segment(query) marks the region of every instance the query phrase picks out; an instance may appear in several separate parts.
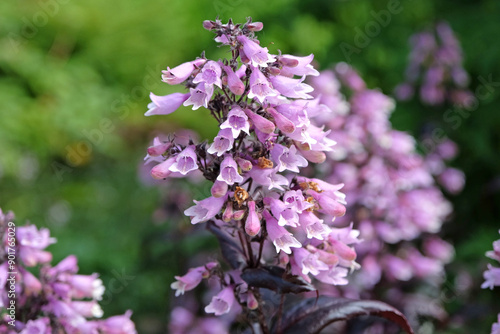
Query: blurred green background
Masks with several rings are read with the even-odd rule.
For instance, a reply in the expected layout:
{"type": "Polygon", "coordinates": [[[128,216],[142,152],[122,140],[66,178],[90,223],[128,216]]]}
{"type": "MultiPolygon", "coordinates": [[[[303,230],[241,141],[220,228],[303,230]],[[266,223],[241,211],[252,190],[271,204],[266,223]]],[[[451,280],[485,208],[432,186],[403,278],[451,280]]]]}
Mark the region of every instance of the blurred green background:
{"type": "MultiPolygon", "coordinates": [[[[207,138],[216,132],[215,124],[202,109],[195,111],[184,108],[167,117],[144,117],[150,91],[160,95],[180,90],[160,82],[160,70],[194,59],[205,49],[208,58],[217,59],[225,56],[226,50],[215,46],[212,34],[202,28],[201,21],[217,17],[242,22],[249,16],[265,25],[258,38],[274,53],[279,49],[284,53],[303,55],[314,53],[320,69],[324,69],[339,61],[348,61],[357,68],[371,87],[380,87],[387,94],[402,80],[409,49],[407,40],[411,34],[441,19],[447,20],[456,33],[464,50],[466,70],[471,74],[473,90],[481,84],[480,77],[496,82],[489,98],[480,101],[479,108],[466,117],[456,131],[442,121],[446,108],[425,108],[417,101],[398,104],[393,120],[396,128],[418,135],[423,123],[431,122],[443,128],[447,136],[459,144],[462,152],[453,164],[467,173],[467,184],[463,193],[451,199],[455,206],[455,218],[443,229],[444,237],[457,245],[457,259],[450,267],[450,276],[462,269],[469,271],[476,285],[480,285],[487,260],[483,255],[498,237],[500,206],[500,60],[500,4],[497,0],[467,1],[397,0],[402,9],[366,46],[346,58],[340,47],[341,43],[353,45],[358,29],[364,29],[375,13],[387,8],[390,0],[324,0],[312,1],[290,0],[262,1],[222,0],[218,1],[164,0],[107,2],[95,0],[82,2],[71,0],[0,1],[0,208],[17,212],[18,224],[28,219],[39,226],[49,227],[59,243],[50,247],[55,263],[70,253],[78,255],[81,273],[99,272],[108,290],[102,304],[107,317],[131,309],[140,333],[163,333],[167,322],[173,276],[183,272],[182,259],[196,253],[207,241],[187,239],[170,231],[172,224],[190,225],[187,221],[153,213],[161,205],[165,190],[141,180],[138,170],[150,141],[157,132],[169,132],[181,127],[193,128],[207,138]]],[[[441,333],[469,333],[471,328],[488,330],[500,309],[498,291],[483,291],[475,288],[470,294],[459,295],[446,305],[450,312],[464,316],[464,326],[454,329],[442,329],[441,333]]]]}

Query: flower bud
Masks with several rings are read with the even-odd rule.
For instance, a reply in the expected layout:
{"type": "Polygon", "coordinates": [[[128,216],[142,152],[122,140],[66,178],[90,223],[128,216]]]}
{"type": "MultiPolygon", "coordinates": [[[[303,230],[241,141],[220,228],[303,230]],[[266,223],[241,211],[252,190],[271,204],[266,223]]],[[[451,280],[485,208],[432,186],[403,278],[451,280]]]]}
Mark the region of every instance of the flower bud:
{"type": "Polygon", "coordinates": [[[250,171],[252,168],[253,167],[252,163],[248,160],[241,158],[237,157],[235,160],[240,168],[244,171],[250,171]]]}
{"type": "Polygon", "coordinates": [[[248,208],[249,210],[247,219],[245,225],[245,230],[248,235],[253,236],[257,235],[259,233],[261,226],[259,218],[255,209],[256,206],[254,201],[249,201],[248,204],[248,208]]]}
{"type": "Polygon", "coordinates": [[[251,120],[253,124],[257,129],[266,134],[274,133],[275,127],[274,123],[263,117],[255,113],[249,109],[244,110],[246,114],[251,120]]]}
{"type": "Polygon", "coordinates": [[[226,182],[218,180],[216,180],[213,185],[211,189],[211,192],[212,196],[218,198],[224,196],[227,192],[228,188],[228,184],[226,182]]]}
{"type": "Polygon", "coordinates": [[[234,211],[233,215],[233,219],[238,221],[242,219],[243,219],[243,218],[245,214],[245,210],[236,210],[238,211],[234,211]]]}
{"type": "Polygon", "coordinates": [[[216,26],[215,22],[209,20],[205,20],[204,22],[203,20],[203,28],[210,31],[211,30],[215,28],[216,26]]]}
{"type": "Polygon", "coordinates": [[[233,206],[231,201],[228,201],[226,205],[226,207],[223,214],[222,219],[226,223],[231,221],[233,216],[233,206]]]}
{"type": "Polygon", "coordinates": [[[171,157],[168,159],[152,168],[151,173],[152,177],[156,179],[163,179],[169,176],[172,172],[172,171],[168,169],[175,163],[176,159],[175,155],[174,157],[171,157]]]}
{"type": "Polygon", "coordinates": [[[256,32],[261,31],[263,28],[263,23],[261,22],[252,22],[247,24],[247,28],[251,31],[256,32]]]}
{"type": "Polygon", "coordinates": [[[271,107],[270,107],[265,110],[273,116],[274,120],[275,121],[278,128],[285,133],[291,133],[295,131],[295,126],[292,121],[291,121],[273,108],[271,107]]]}
{"type": "Polygon", "coordinates": [[[252,310],[253,310],[257,309],[258,305],[258,302],[254,294],[250,291],[248,291],[247,294],[247,298],[246,303],[247,301],[247,307],[252,310]]]}
{"type": "Polygon", "coordinates": [[[241,95],[243,94],[245,89],[245,85],[244,84],[231,68],[232,67],[226,66],[222,66],[224,70],[227,75],[227,84],[231,92],[235,94],[236,95],[241,95]]]}

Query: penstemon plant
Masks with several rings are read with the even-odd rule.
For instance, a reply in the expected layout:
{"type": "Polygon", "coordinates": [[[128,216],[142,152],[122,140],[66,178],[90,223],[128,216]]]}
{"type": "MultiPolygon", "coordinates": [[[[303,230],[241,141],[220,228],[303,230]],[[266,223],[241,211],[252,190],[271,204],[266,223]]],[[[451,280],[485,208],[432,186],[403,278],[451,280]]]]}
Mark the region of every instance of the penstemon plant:
{"type": "Polygon", "coordinates": [[[190,269],[184,276],[177,276],[171,286],[177,296],[197,287],[204,278],[218,281],[218,292],[204,310],[217,316],[238,312],[249,333],[317,333],[334,322],[350,319],[359,315],[373,315],[385,317],[397,323],[409,333],[413,333],[404,316],[391,306],[377,301],[359,301],[324,296],[302,300],[288,295],[315,291],[315,281],[331,285],[346,285],[349,271],[359,268],[353,246],[359,242],[359,232],[351,227],[337,228],[334,219],[345,214],[345,195],[340,192],[342,185],[300,175],[300,170],[310,164],[323,162],[335,143],[321,127],[315,126],[311,119],[328,112],[329,108],[312,97],[313,88],[304,82],[305,77],[319,75],[312,65],[313,55],[300,57],[279,53],[273,56],[266,47],[261,47],[254,33],[263,29],[263,24],[249,19],[243,24],[234,24],[231,20],[225,25],[219,20],[203,22],[204,28],[216,34],[215,41],[230,48],[231,58],[218,61],[207,59],[204,53],[197,59],[163,71],[162,80],[171,85],[183,84],[189,92],[158,96],[152,93],[146,116],[171,114],[181,106],[192,106],[193,111],[203,107],[218,121],[219,131],[212,143],[179,143],[174,136],[167,140],[155,139],[146,156],[146,163],[155,162],[150,174],[155,178],[184,177],[198,173],[212,183],[211,195],[184,211],[193,224],[205,223],[207,228],[218,239],[224,263],[215,261],[190,269]],[[270,295],[278,296],[279,305],[274,309],[268,307],[270,295]]]}
{"type": "Polygon", "coordinates": [[[130,320],[131,311],[127,311],[124,315],[115,316],[102,320],[103,312],[99,304],[105,289],[97,274],[87,275],[78,274],[77,258],[73,255],[66,257],[55,266],[51,266],[52,254],[44,248],[56,242],[56,238],[50,237],[50,231],[45,228],[37,229],[36,225],[15,226],[13,212],[4,213],[0,211],[0,333],[12,334],[16,333],[27,334],[56,334],[71,333],[94,334],[136,334],[135,324],[130,320]]]}

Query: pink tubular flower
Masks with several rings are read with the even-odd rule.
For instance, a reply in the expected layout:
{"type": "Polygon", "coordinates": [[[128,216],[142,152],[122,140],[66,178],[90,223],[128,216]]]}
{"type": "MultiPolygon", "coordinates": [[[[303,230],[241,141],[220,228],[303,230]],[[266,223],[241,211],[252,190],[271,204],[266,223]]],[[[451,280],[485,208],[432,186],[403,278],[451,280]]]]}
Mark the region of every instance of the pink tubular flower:
{"type": "Polygon", "coordinates": [[[207,152],[211,154],[217,154],[217,156],[221,156],[222,155],[227,151],[228,151],[233,147],[234,139],[232,130],[227,128],[225,128],[220,130],[218,134],[215,138],[213,144],[208,148],[207,152]]]}
{"type": "Polygon", "coordinates": [[[211,299],[213,300],[205,308],[205,313],[213,313],[218,316],[225,314],[229,312],[235,300],[233,288],[232,286],[228,286],[211,299]]]}
{"type": "Polygon", "coordinates": [[[221,77],[222,71],[220,66],[217,62],[209,60],[211,61],[206,62],[201,71],[196,76],[193,81],[193,83],[204,83],[207,85],[215,85],[220,88],[222,87],[221,82],[221,77]]]}
{"type": "Polygon", "coordinates": [[[266,134],[269,134],[274,132],[275,128],[274,123],[268,120],[264,117],[257,114],[248,109],[245,109],[245,112],[249,119],[250,118],[255,128],[266,134]]]}
{"type": "Polygon", "coordinates": [[[181,83],[187,79],[191,74],[196,67],[203,65],[206,61],[206,59],[196,59],[196,60],[184,63],[175,67],[171,70],[168,66],[166,70],[162,71],[162,77],[163,81],[171,85],[175,85],[181,83]]]}
{"type": "Polygon", "coordinates": [[[103,314],[103,312],[97,301],[93,300],[94,301],[72,301],[70,305],[73,310],[77,313],[86,318],[101,318],[103,314]]]}
{"type": "Polygon", "coordinates": [[[201,83],[195,88],[190,88],[190,97],[184,101],[183,105],[186,106],[193,105],[192,110],[196,110],[202,106],[208,109],[208,103],[212,97],[213,91],[213,85],[206,85],[201,83]]]}
{"type": "Polygon", "coordinates": [[[194,170],[198,170],[197,160],[197,156],[194,150],[194,146],[188,146],[180,153],[176,157],[175,162],[168,169],[173,172],[178,172],[185,175],[194,170]]]}
{"type": "Polygon", "coordinates": [[[251,67],[252,71],[250,77],[250,90],[248,93],[248,97],[251,99],[256,98],[262,104],[267,97],[279,96],[279,92],[274,89],[269,81],[261,71],[256,67],[251,67]]]}
{"type": "Polygon", "coordinates": [[[292,77],[293,75],[302,76],[307,75],[318,76],[319,72],[310,64],[314,57],[313,53],[308,56],[300,57],[289,55],[283,55],[279,57],[279,61],[281,61],[284,65],[281,71],[281,75],[292,77]]]}
{"type": "Polygon", "coordinates": [[[203,200],[199,201],[194,200],[195,205],[185,210],[184,215],[192,217],[191,222],[193,224],[204,222],[215,217],[215,215],[219,213],[222,208],[226,198],[226,196],[217,198],[215,197],[209,197],[203,200]]]}
{"type": "Polygon", "coordinates": [[[199,267],[188,269],[188,273],[183,276],[174,276],[177,281],[172,283],[171,286],[172,289],[176,290],[175,295],[176,297],[185,293],[185,291],[189,291],[197,287],[204,277],[203,278],[204,274],[207,270],[204,265],[199,267]]]}
{"type": "Polygon", "coordinates": [[[52,261],[52,254],[43,250],[48,246],[56,242],[56,238],[51,238],[49,230],[45,228],[38,229],[33,225],[22,227],[17,227],[17,238],[19,245],[19,256],[25,265],[29,267],[35,266],[39,263],[46,263],[52,261]]]}
{"type": "Polygon", "coordinates": [[[266,216],[265,214],[267,232],[274,245],[276,248],[276,252],[278,253],[282,251],[288,254],[291,254],[291,248],[299,248],[303,245],[289,232],[283,227],[278,224],[277,220],[270,215],[267,211],[263,212],[268,214],[266,216]]]}
{"type": "Polygon", "coordinates": [[[223,66],[223,68],[227,76],[227,84],[231,92],[236,95],[241,95],[243,94],[245,90],[245,86],[244,84],[235,72],[228,66],[223,66]]]}
{"type": "Polygon", "coordinates": [[[171,113],[177,110],[190,96],[190,94],[175,93],[164,96],[158,96],[150,92],[150,97],[152,102],[148,104],[148,110],[145,114],[145,116],[158,115],[166,115],[171,113]]]}
{"type": "Polygon", "coordinates": [[[278,168],[278,171],[281,172],[285,170],[289,170],[294,172],[299,173],[299,167],[307,167],[308,163],[306,159],[297,152],[297,148],[293,145],[288,148],[282,145],[276,144],[271,152],[271,154],[278,168]]]}
{"type": "Polygon", "coordinates": [[[92,298],[96,300],[101,300],[103,294],[105,290],[102,280],[98,278],[98,274],[95,273],[91,275],[74,275],[70,277],[69,282],[72,288],[74,297],[79,299],[84,298],[92,298]]]}
{"type": "Polygon", "coordinates": [[[233,138],[237,138],[241,131],[242,131],[249,135],[249,129],[250,125],[248,121],[248,118],[244,111],[238,106],[233,106],[229,113],[228,112],[227,120],[220,125],[221,130],[226,128],[231,129],[233,138]]]}
{"type": "Polygon", "coordinates": [[[274,56],[270,55],[267,48],[263,48],[259,46],[256,42],[252,41],[245,36],[242,35],[237,37],[237,39],[243,46],[243,51],[246,56],[250,61],[253,66],[257,67],[258,66],[265,67],[269,66],[267,64],[276,60],[274,56]]]}
{"type": "Polygon", "coordinates": [[[273,117],[273,118],[278,128],[283,132],[287,134],[292,134],[295,130],[295,126],[291,120],[290,120],[280,113],[276,111],[277,110],[271,107],[270,107],[265,110],[273,117]]]}
{"type": "Polygon", "coordinates": [[[149,156],[155,157],[164,154],[172,145],[172,143],[168,142],[162,142],[159,137],[155,137],[153,141],[153,145],[149,147],[147,151],[149,156]]]}
{"type": "Polygon", "coordinates": [[[22,334],[53,334],[52,330],[50,326],[50,319],[47,317],[43,317],[35,320],[28,320],[23,330],[18,333],[22,334]]]}
{"type": "Polygon", "coordinates": [[[235,183],[240,183],[243,181],[243,177],[238,173],[238,168],[236,163],[231,155],[226,155],[220,166],[220,173],[216,180],[225,182],[228,185],[232,185],[235,183]]]}
{"type": "Polygon", "coordinates": [[[245,223],[245,230],[248,235],[253,236],[257,235],[259,232],[261,228],[260,220],[256,211],[255,206],[255,202],[253,201],[249,201],[248,204],[248,215],[247,219],[245,223]]]}
{"type": "Polygon", "coordinates": [[[132,316],[132,311],[128,310],[124,315],[114,316],[104,320],[100,321],[99,325],[99,329],[104,333],[129,334],[137,334],[134,323],[130,320],[131,314],[132,316]]]}
{"type": "Polygon", "coordinates": [[[314,90],[312,87],[306,84],[302,83],[306,77],[302,77],[301,79],[295,79],[286,77],[281,75],[269,78],[273,86],[278,92],[287,97],[291,98],[308,99],[312,99],[312,96],[308,94],[314,90]]]}
{"type": "Polygon", "coordinates": [[[176,156],[173,156],[157,165],[152,168],[151,173],[152,177],[156,179],[163,179],[169,176],[172,172],[170,168],[175,162],[176,164],[176,156]]]}

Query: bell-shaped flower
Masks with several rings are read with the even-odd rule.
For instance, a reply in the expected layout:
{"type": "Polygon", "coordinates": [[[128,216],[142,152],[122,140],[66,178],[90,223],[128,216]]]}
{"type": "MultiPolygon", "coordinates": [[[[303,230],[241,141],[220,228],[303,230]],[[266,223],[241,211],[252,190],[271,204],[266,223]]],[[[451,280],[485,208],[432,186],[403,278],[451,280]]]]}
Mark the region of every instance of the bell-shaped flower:
{"type": "Polygon", "coordinates": [[[313,97],[307,94],[315,90],[309,85],[303,83],[305,76],[300,79],[296,79],[290,78],[283,76],[280,75],[269,78],[273,86],[278,92],[287,97],[291,98],[308,99],[312,99],[313,97]]]}
{"type": "Polygon", "coordinates": [[[233,106],[229,112],[227,118],[227,120],[220,125],[221,130],[226,128],[231,129],[233,138],[237,138],[241,131],[243,131],[249,135],[250,122],[248,122],[248,118],[244,111],[238,106],[233,106]]]}
{"type": "Polygon", "coordinates": [[[220,173],[216,180],[225,182],[228,185],[232,185],[235,183],[240,183],[243,181],[243,177],[238,173],[238,167],[231,155],[226,155],[220,166],[220,173]]]}
{"type": "Polygon", "coordinates": [[[208,104],[213,94],[213,85],[206,85],[201,83],[195,88],[190,88],[190,97],[182,104],[185,106],[193,105],[192,110],[196,110],[202,106],[208,109],[208,104]]]}
{"type": "Polygon", "coordinates": [[[145,114],[145,116],[158,115],[166,115],[171,113],[175,111],[190,97],[189,93],[184,94],[180,93],[173,93],[168,95],[162,96],[158,96],[150,92],[150,98],[152,102],[148,104],[148,110],[145,114]]]}
{"type": "Polygon", "coordinates": [[[255,113],[249,109],[245,109],[245,112],[247,116],[251,119],[253,126],[265,134],[269,134],[274,132],[275,128],[275,127],[274,123],[262,116],[255,113]]]}
{"type": "Polygon", "coordinates": [[[225,66],[224,64],[223,69],[227,76],[227,85],[232,93],[236,95],[241,95],[244,93],[245,89],[245,85],[238,76],[232,69],[230,66],[225,66]]]}
{"type": "Polygon", "coordinates": [[[326,236],[330,233],[330,229],[327,225],[322,222],[324,221],[320,219],[313,213],[308,211],[304,211],[300,216],[300,224],[307,234],[307,238],[310,239],[314,238],[320,240],[324,240],[326,236]]]}
{"type": "Polygon", "coordinates": [[[185,175],[194,170],[198,170],[197,160],[197,156],[193,145],[189,145],[191,146],[186,147],[182,152],[177,155],[175,162],[168,169],[173,172],[178,172],[185,175]]]}
{"type": "Polygon", "coordinates": [[[203,200],[199,201],[194,200],[195,205],[185,210],[184,214],[191,217],[191,223],[195,224],[206,221],[213,218],[219,213],[223,206],[227,196],[216,198],[218,197],[209,197],[203,200]]]}
{"type": "MultiPolygon", "coordinates": [[[[19,270],[22,276],[22,283],[24,288],[23,293],[23,295],[29,296],[30,295],[38,295],[42,289],[42,285],[40,281],[30,272],[19,266],[19,270]]],[[[1,282],[4,280],[0,277],[0,287],[3,287],[5,283],[1,282]]],[[[0,276],[2,276],[1,272],[0,276]]]]}
{"type": "Polygon", "coordinates": [[[328,270],[324,271],[320,271],[320,273],[314,276],[318,279],[318,280],[324,283],[334,285],[344,285],[348,284],[347,276],[348,274],[348,269],[342,267],[336,266],[328,270]]]}
{"type": "Polygon", "coordinates": [[[206,85],[215,85],[220,88],[222,87],[221,82],[221,78],[222,70],[220,66],[217,62],[210,60],[205,64],[201,70],[196,76],[193,81],[193,83],[203,83],[206,85]]]}
{"type": "Polygon", "coordinates": [[[324,271],[329,269],[329,266],[323,262],[319,260],[319,255],[315,253],[312,253],[307,250],[303,248],[297,248],[293,250],[293,256],[295,261],[301,268],[302,274],[307,275],[310,273],[313,275],[318,275],[320,271],[324,271]]]}
{"type": "Polygon", "coordinates": [[[276,111],[276,109],[270,107],[266,109],[267,112],[272,115],[275,122],[278,128],[283,132],[287,134],[293,133],[295,130],[295,126],[293,122],[280,113],[276,111]]]}
{"type": "Polygon", "coordinates": [[[234,139],[233,134],[231,129],[225,128],[220,130],[218,134],[214,139],[214,141],[212,145],[208,148],[207,152],[210,154],[217,154],[217,156],[221,156],[222,155],[227,151],[228,151],[233,147],[234,139]]]}
{"type": "Polygon", "coordinates": [[[147,151],[149,156],[154,157],[159,156],[163,154],[172,146],[172,142],[165,142],[161,141],[159,137],[155,137],[153,141],[153,145],[148,148],[147,151]]]}
{"type": "Polygon", "coordinates": [[[162,71],[162,80],[167,83],[173,85],[181,83],[187,79],[196,68],[202,65],[206,62],[206,59],[196,59],[196,60],[184,63],[175,67],[171,70],[168,66],[166,70],[162,71]]]}
{"type": "Polygon", "coordinates": [[[130,318],[133,312],[129,310],[123,315],[113,316],[99,322],[99,330],[103,333],[110,333],[131,334],[137,334],[134,324],[130,318]]]}
{"type": "Polygon", "coordinates": [[[169,176],[172,172],[170,168],[176,161],[176,156],[173,156],[157,165],[152,168],[151,172],[151,176],[156,179],[163,179],[169,176]]]}
{"type": "Polygon", "coordinates": [[[22,331],[18,332],[21,334],[48,334],[53,333],[52,329],[50,326],[50,319],[47,317],[42,317],[35,320],[28,320],[25,327],[24,327],[22,331]]]}
{"type": "Polygon", "coordinates": [[[205,313],[213,313],[218,316],[225,314],[229,312],[235,300],[234,291],[232,285],[225,288],[215,296],[211,300],[210,304],[205,307],[205,313]]]}
{"type": "Polygon", "coordinates": [[[307,160],[297,152],[297,148],[293,145],[289,148],[286,147],[279,144],[275,144],[271,152],[271,155],[276,163],[279,173],[287,169],[294,172],[299,173],[299,167],[306,167],[308,164],[307,160]]]}
{"type": "Polygon", "coordinates": [[[259,69],[255,67],[251,67],[252,71],[250,75],[250,89],[248,93],[248,98],[252,99],[255,98],[261,103],[263,103],[267,96],[278,96],[279,92],[273,88],[270,82],[266,77],[259,69]]]}
{"type": "Polygon", "coordinates": [[[68,281],[72,288],[72,293],[74,297],[79,299],[86,298],[91,298],[97,300],[101,300],[105,289],[102,280],[98,278],[98,274],[95,273],[91,275],[72,275],[68,280],[68,281]]]}
{"type": "Polygon", "coordinates": [[[183,276],[175,276],[176,281],[171,284],[172,289],[176,290],[175,296],[183,295],[185,291],[189,291],[197,287],[202,280],[202,279],[207,277],[207,271],[213,268],[217,265],[216,262],[211,262],[206,266],[202,266],[189,269],[187,273],[183,276]],[[208,265],[208,270],[206,269],[208,265]]]}
{"type": "Polygon", "coordinates": [[[103,316],[103,312],[100,306],[96,300],[91,300],[93,301],[71,301],[70,304],[71,308],[77,313],[82,316],[86,318],[100,318],[103,316]]]}
{"type": "Polygon", "coordinates": [[[260,220],[256,211],[256,206],[254,201],[249,201],[248,204],[248,214],[247,219],[245,223],[245,229],[246,233],[250,236],[254,236],[258,234],[261,228],[261,225],[260,220]]]}
{"type": "Polygon", "coordinates": [[[283,64],[281,71],[281,75],[290,76],[288,77],[293,77],[293,75],[302,76],[308,75],[317,76],[320,74],[311,64],[311,63],[315,55],[311,54],[309,56],[301,57],[294,56],[290,55],[281,55],[278,60],[283,64]]]}
{"type": "Polygon", "coordinates": [[[303,245],[289,232],[283,227],[279,225],[277,220],[273,217],[266,211],[264,211],[266,223],[266,228],[269,236],[273,243],[276,248],[276,252],[279,253],[281,250],[287,254],[291,254],[291,248],[299,248],[303,245]]]}
{"type": "Polygon", "coordinates": [[[236,38],[242,44],[244,53],[249,60],[253,66],[257,67],[258,66],[265,67],[269,66],[267,64],[276,60],[276,58],[269,54],[267,47],[261,47],[260,45],[243,35],[241,35],[236,38]]]}

